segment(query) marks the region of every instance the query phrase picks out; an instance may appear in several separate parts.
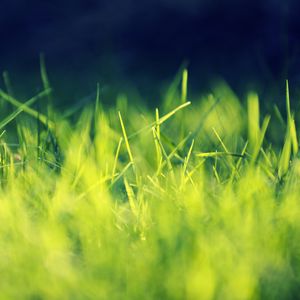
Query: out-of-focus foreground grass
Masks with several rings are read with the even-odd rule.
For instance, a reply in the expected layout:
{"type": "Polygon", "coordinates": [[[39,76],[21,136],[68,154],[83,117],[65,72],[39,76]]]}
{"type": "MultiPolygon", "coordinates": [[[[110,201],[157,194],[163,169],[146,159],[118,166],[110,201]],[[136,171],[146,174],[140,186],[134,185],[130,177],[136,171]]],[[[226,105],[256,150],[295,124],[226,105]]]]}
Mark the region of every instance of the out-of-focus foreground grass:
{"type": "Polygon", "coordinates": [[[1,118],[0,173],[0,299],[249,299],[297,299],[300,294],[300,164],[296,128],[287,86],[286,111],[280,113],[278,109],[265,116],[260,115],[258,95],[249,92],[247,104],[243,105],[225,84],[217,85],[213,93],[191,103],[187,100],[187,72],[184,70],[181,83],[172,85],[160,108],[154,111],[132,106],[126,97],[119,97],[115,108],[102,108],[98,90],[95,105],[86,107],[75,124],[50,108],[43,114],[41,109],[51,96],[46,74],[42,72],[45,91],[22,104],[9,92],[0,91],[2,106],[10,109],[10,113],[1,118]],[[276,134],[282,136],[275,141],[271,138],[276,134]],[[16,141],[11,140],[15,131],[16,141]]]}

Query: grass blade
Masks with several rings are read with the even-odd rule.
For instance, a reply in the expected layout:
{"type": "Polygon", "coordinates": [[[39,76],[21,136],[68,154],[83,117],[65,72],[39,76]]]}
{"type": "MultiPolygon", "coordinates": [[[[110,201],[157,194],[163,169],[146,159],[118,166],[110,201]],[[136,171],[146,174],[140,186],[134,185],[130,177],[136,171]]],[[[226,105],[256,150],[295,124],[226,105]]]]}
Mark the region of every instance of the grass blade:
{"type": "MultiPolygon", "coordinates": [[[[39,120],[46,126],[48,125],[49,128],[53,129],[54,127],[54,122],[48,119],[48,117],[31,108],[27,106],[21,106],[24,104],[13,97],[9,95],[2,90],[0,88],[0,97],[4,100],[16,107],[18,107],[16,108],[22,107],[22,108],[24,112],[25,112],[29,115],[39,120]]],[[[42,97],[40,94],[39,98],[41,98],[47,96],[51,91],[51,89],[49,89],[42,92],[42,97]]]]}
{"type": "Polygon", "coordinates": [[[19,108],[9,115],[3,120],[0,123],[0,130],[12,121],[21,113],[25,110],[23,109],[30,106],[46,94],[43,92],[38,95],[37,96],[30,99],[26,102],[20,106],[19,107],[19,108]]]}
{"type": "Polygon", "coordinates": [[[238,157],[242,157],[243,159],[244,155],[243,154],[228,152],[200,152],[202,153],[197,153],[196,156],[199,157],[203,158],[212,157],[227,156],[238,157]]]}

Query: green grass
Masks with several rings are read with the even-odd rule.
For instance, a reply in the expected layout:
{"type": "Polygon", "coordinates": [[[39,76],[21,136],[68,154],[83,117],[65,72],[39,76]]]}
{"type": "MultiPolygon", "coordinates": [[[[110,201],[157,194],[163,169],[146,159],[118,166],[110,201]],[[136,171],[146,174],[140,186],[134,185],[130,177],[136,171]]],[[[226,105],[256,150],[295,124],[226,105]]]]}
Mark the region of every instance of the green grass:
{"type": "MultiPolygon", "coordinates": [[[[26,101],[16,99],[9,86],[0,92],[0,101],[7,111],[0,121],[1,136],[0,151],[0,299],[249,299],[296,299],[300,297],[300,167],[296,127],[287,84],[286,111],[276,110],[265,116],[261,116],[258,96],[251,91],[244,106],[229,87],[223,83],[217,84],[210,94],[199,99],[189,99],[187,87],[188,74],[185,69],[181,80],[176,78],[160,107],[153,111],[142,106],[134,106],[121,96],[114,107],[103,108],[99,85],[96,94],[95,104],[83,108],[75,124],[48,105],[53,99],[44,61],[41,57],[41,71],[44,91],[26,101]],[[280,143],[271,140],[271,133],[278,128],[272,125],[281,124],[283,135],[280,143]]],[[[5,83],[10,81],[5,73],[5,83]]]]}

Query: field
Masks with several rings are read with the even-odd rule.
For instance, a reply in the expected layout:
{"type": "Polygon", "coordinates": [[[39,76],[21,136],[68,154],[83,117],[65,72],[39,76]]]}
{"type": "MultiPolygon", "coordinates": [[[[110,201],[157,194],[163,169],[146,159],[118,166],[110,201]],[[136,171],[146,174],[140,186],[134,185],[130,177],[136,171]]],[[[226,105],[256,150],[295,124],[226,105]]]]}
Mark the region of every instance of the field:
{"type": "Polygon", "coordinates": [[[55,110],[51,105],[53,95],[46,71],[42,63],[41,72],[44,89],[26,102],[15,98],[8,84],[0,93],[2,110],[0,124],[1,133],[0,158],[0,299],[206,299],[300,299],[300,161],[298,157],[298,139],[295,116],[290,102],[288,81],[286,87],[285,111],[280,111],[277,106],[263,114],[258,96],[255,92],[250,92],[244,104],[225,83],[219,82],[209,94],[197,99],[188,99],[188,70],[183,70],[170,87],[159,107],[153,110],[146,108],[144,104],[134,105],[123,95],[118,98],[115,105],[109,107],[102,105],[100,89],[98,85],[95,101],[78,110],[72,108],[65,114],[55,110]]]}

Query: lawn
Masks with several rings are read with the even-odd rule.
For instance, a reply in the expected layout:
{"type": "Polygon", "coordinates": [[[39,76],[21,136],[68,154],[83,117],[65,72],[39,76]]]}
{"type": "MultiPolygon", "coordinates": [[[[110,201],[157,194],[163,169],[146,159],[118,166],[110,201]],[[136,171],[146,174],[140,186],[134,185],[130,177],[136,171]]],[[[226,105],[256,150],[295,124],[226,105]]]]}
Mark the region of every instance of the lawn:
{"type": "Polygon", "coordinates": [[[53,95],[44,65],[41,64],[41,75],[44,88],[40,93],[24,101],[16,98],[8,85],[0,91],[2,110],[0,124],[0,299],[192,299],[300,299],[300,162],[298,152],[298,139],[295,116],[290,103],[288,81],[286,85],[286,109],[282,112],[275,105],[264,114],[260,112],[263,102],[253,90],[243,103],[223,81],[216,84],[210,93],[194,99],[188,97],[188,73],[185,69],[171,86],[157,109],[149,109],[143,103],[133,105],[131,99],[121,95],[111,107],[103,105],[99,85],[96,91],[95,101],[77,110],[62,113],[51,106],[53,95]]]}

